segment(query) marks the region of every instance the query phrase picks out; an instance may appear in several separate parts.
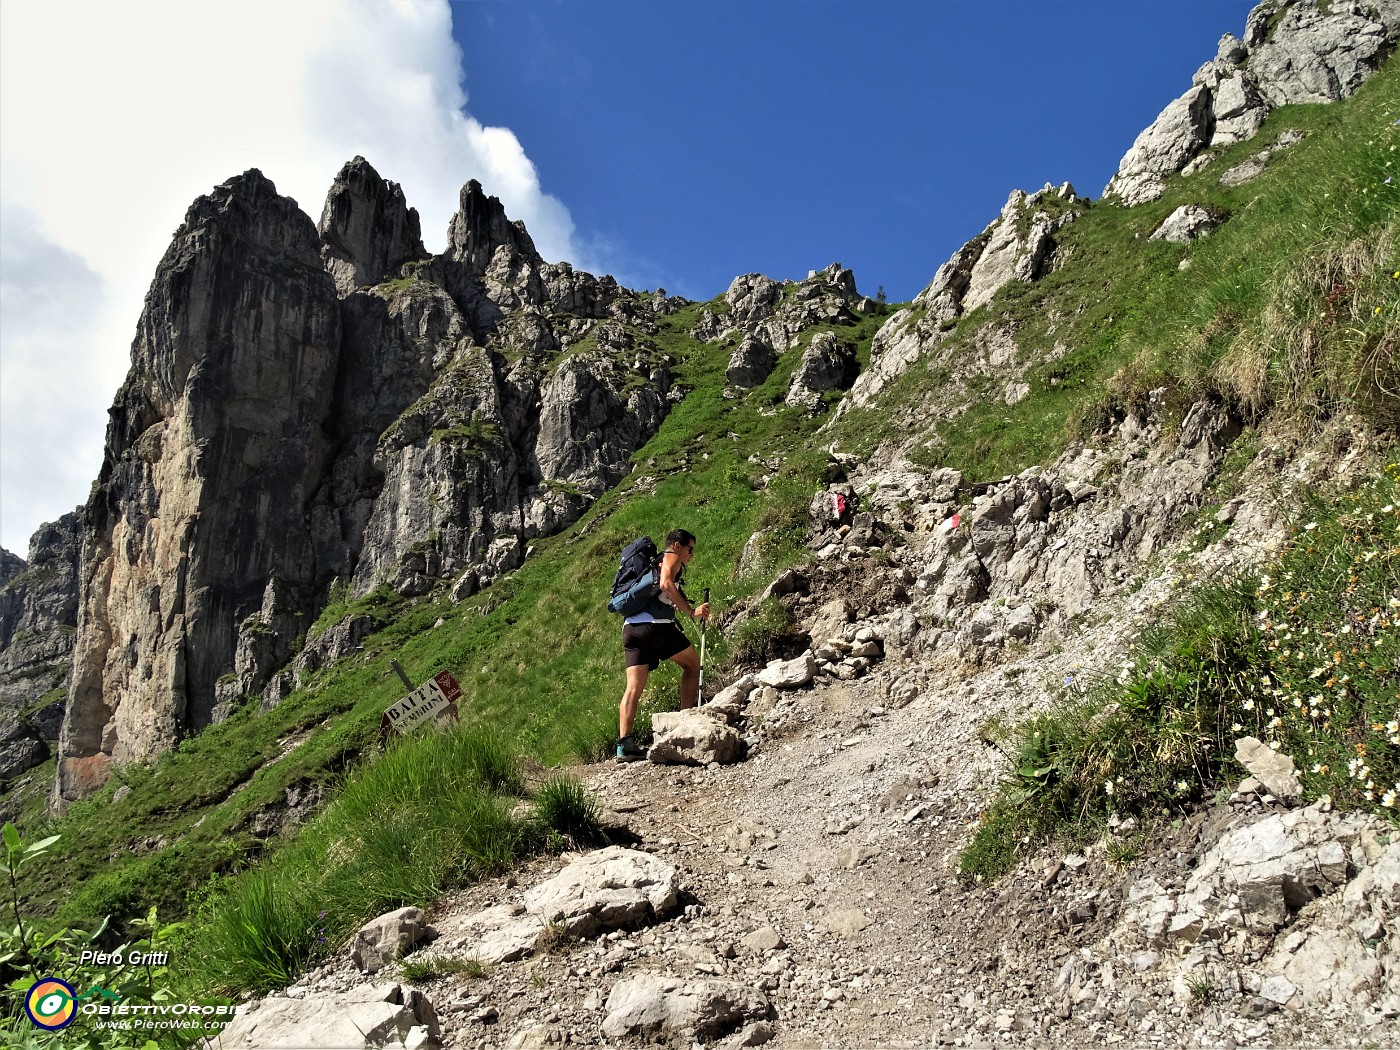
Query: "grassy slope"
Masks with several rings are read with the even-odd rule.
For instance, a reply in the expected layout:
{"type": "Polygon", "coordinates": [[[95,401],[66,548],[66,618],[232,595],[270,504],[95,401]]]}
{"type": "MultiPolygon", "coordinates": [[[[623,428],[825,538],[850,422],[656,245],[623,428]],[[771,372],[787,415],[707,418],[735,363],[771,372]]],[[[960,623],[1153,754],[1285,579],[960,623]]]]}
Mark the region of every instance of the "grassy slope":
{"type": "MultiPolygon", "coordinates": [[[[670,319],[657,342],[675,358],[688,395],[635,458],[638,470],[565,533],[541,541],[523,568],[459,607],[437,597],[408,602],[378,594],[342,610],[372,608],[384,622],[363,653],[323,672],[270,713],[245,709],[150,767],[125,769],[101,796],[75,806],[50,832],[63,834],[62,853],[31,865],[25,889],[33,905],[74,919],[137,914],[153,903],[178,912],[188,886],[256,861],[266,848],[245,829],[248,816],[285,798],[289,788],[314,784],[334,798],[348,769],[368,756],[380,712],[402,692],[388,660],[398,658],[416,681],[447,668],[464,684],[466,718],[504,733],[547,764],[611,737],[619,679],[616,621],[601,611],[618,549],[633,536],[685,525],[701,537],[691,587],[712,586],[723,603],[753,591],[763,579],[733,580],[731,571],[748,536],[759,527],[769,530],[766,571],[799,556],[798,532],[825,456],[811,447],[818,421],[779,406],[797,354],[788,354],[771,380],[738,402],[720,397],[729,346],[697,345],[685,335],[699,307],[670,319]],[[123,785],[133,789],[118,803],[112,794],[123,785]],[[777,470],[749,461],[756,452],[777,470]]],[[[1292,262],[1365,232],[1394,239],[1396,187],[1383,181],[1395,166],[1400,84],[1393,67],[1351,101],[1328,107],[1297,107],[1277,112],[1259,138],[1226,151],[1205,172],[1173,183],[1163,200],[1131,209],[1098,203],[1060,235],[1070,261],[1040,283],[1008,287],[994,304],[962,320],[947,347],[965,346],[979,324],[995,317],[1013,326],[1031,375],[1032,395],[1016,407],[976,404],[956,425],[936,424],[927,456],[985,478],[1049,459],[1081,430],[1150,384],[1165,383],[1186,394],[1223,387],[1216,366],[1236,335],[1258,321],[1292,262]],[[1187,248],[1146,242],[1145,237],[1178,203],[1202,200],[1229,211],[1232,218],[1212,236],[1187,248]],[[1235,191],[1219,188],[1218,173],[1288,127],[1304,128],[1309,138],[1277,158],[1267,174],[1235,191]],[[1060,340],[1070,351],[1051,363],[1044,356],[1060,340]]],[[[936,377],[918,366],[893,386],[876,409],[853,413],[837,433],[848,447],[869,450],[901,426],[891,406],[921,406],[937,396],[936,377]]],[[[1382,283],[1381,313],[1362,317],[1363,336],[1381,326],[1394,331],[1395,283],[1382,283]]],[[[842,335],[859,341],[864,361],[878,318],[842,335]]],[[[674,695],[674,677],[654,676],[653,703],[674,695]]]]}
{"type": "MultiPolygon", "coordinates": [[[[1357,238],[1387,243],[1394,262],[1400,202],[1400,67],[1395,60],[1351,99],[1334,105],[1285,107],[1273,113],[1257,137],[1224,150],[1206,167],[1189,177],[1172,179],[1162,199],[1132,208],[1099,201],[1057,235],[1064,265],[1033,285],[1010,284],[991,305],[962,318],[938,355],[942,360],[970,353],[980,329],[989,321],[1013,330],[1032,393],[1014,407],[975,397],[971,409],[953,420],[937,419],[915,457],[961,469],[977,480],[991,479],[1052,458],[1149,389],[1164,385],[1181,400],[1215,392],[1243,402],[1245,393],[1229,374],[1229,359],[1243,355],[1238,339],[1255,335],[1275,352],[1272,396],[1250,406],[1257,411],[1288,400],[1282,335],[1262,322],[1271,303],[1286,297],[1298,266],[1351,245],[1357,238]],[[1182,204],[1200,204],[1229,219],[1210,235],[1188,246],[1146,240],[1162,221],[1182,204]],[[1235,189],[1220,186],[1220,175],[1290,129],[1304,132],[1304,140],[1274,157],[1263,175],[1235,189]]],[[[946,369],[935,362],[909,370],[871,409],[849,413],[838,432],[844,444],[868,452],[884,441],[901,440],[899,406],[941,404],[946,369]]],[[[1336,307],[1351,307],[1356,315],[1329,335],[1341,354],[1394,331],[1400,288],[1383,263],[1347,286],[1336,307]]],[[[1334,408],[1344,391],[1328,390],[1321,397],[1323,409],[1334,408]]]]}
{"type": "MultiPolygon", "coordinates": [[[[734,580],[731,571],[745,542],[758,527],[768,528],[767,568],[798,557],[800,526],[825,457],[808,446],[820,420],[780,405],[801,351],[785,353],[770,380],[736,401],[720,397],[731,344],[704,346],[687,336],[699,306],[666,320],[655,341],[677,361],[678,382],[690,392],[636,457],[638,471],[564,533],[535,542],[532,555],[518,571],[459,606],[439,595],[411,602],[382,591],[338,607],[339,616],[366,611],[384,624],[358,655],[322,671],[269,713],[250,705],[149,767],[127,767],[96,797],[76,804],[52,828],[25,827],[26,834],[63,833],[63,852],[31,864],[25,889],[33,908],[73,921],[140,914],[156,903],[168,914],[183,910],[187,890],[217,871],[238,870],[259,857],[267,846],[247,830],[249,816],[311,786],[334,798],[347,770],[371,754],[381,711],[404,692],[389,663],[396,658],[416,682],[450,669],[464,687],[463,718],[516,740],[523,750],[549,765],[614,738],[617,697],[620,693],[619,622],[604,610],[618,551],[631,537],[684,525],[701,537],[689,587],[694,593],[709,585],[728,603],[767,579],[734,580]],[[765,488],[758,486],[767,469],[748,460],[753,448],[782,465],[765,488]]],[[[866,353],[880,316],[835,331],[866,353]]],[[[651,698],[674,698],[674,675],[664,670],[652,679],[651,698]]],[[[724,656],[724,640],[714,638],[717,660],[724,656]]],[[[337,617],[334,612],[317,621],[322,629],[337,617]]]]}

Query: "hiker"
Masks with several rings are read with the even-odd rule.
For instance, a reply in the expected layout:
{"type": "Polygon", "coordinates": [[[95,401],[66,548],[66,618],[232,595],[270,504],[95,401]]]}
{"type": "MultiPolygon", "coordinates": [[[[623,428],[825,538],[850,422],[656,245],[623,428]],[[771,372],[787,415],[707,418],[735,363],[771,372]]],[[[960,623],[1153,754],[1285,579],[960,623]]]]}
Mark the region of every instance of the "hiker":
{"type": "Polygon", "coordinates": [[[700,621],[709,617],[709,603],[692,606],[681,590],[682,573],[693,557],[696,537],[687,530],[677,529],[667,534],[661,561],[660,592],[642,611],[626,617],[623,626],[623,644],[627,683],[619,708],[619,741],[616,751],[618,761],[636,761],[646,758],[646,751],[634,742],[632,728],[638,705],[651,671],[658,667],[661,660],[670,659],[682,668],[682,677],[679,688],[681,709],[689,709],[696,705],[701,665],[699,655],[675,621],[678,610],[700,621]]]}

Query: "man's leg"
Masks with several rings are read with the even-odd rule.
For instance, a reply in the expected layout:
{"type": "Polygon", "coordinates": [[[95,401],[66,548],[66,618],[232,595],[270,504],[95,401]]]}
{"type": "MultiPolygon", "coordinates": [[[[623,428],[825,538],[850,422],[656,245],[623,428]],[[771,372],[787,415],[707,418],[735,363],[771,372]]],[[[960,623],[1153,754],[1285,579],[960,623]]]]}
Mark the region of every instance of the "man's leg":
{"type": "Polygon", "coordinates": [[[689,646],[670,658],[682,668],[682,677],[679,688],[680,706],[683,710],[695,707],[697,702],[700,671],[700,658],[694,646],[689,646]]]}
{"type": "Polygon", "coordinates": [[[639,702],[649,677],[649,668],[644,664],[626,667],[626,684],[619,711],[619,738],[630,737],[639,702]]]}

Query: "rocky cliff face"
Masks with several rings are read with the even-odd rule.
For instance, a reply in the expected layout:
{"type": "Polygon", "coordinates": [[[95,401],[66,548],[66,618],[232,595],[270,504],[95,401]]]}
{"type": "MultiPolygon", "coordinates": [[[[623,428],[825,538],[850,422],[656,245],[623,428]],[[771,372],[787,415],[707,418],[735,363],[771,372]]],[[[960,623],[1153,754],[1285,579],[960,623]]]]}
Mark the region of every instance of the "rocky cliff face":
{"type": "Polygon", "coordinates": [[[112,408],[105,461],[87,508],[73,674],[61,744],[57,791],[62,798],[77,798],[105,780],[110,764],[150,758],[213,721],[215,683],[229,671],[239,625],[269,602],[285,610],[315,590],[317,560],[305,510],[331,454],[326,432],[340,339],[340,318],[333,280],[320,263],[321,244],[313,224],[258,171],[249,171],[195,202],[157,270],[133,346],[133,367],[112,408]]]}
{"type": "Polygon", "coordinates": [[[334,580],[350,583],[358,594],[385,584],[411,596],[451,581],[459,598],[521,563],[528,540],[564,526],[626,473],[629,456],[661,425],[672,393],[666,358],[645,336],[654,312],[681,305],[663,297],[643,299],[604,279],[543,262],[522,226],[474,181],[464,187],[443,256],[426,257],[416,216],[398,188],[357,157],[335,178],[318,228],[259,173],[251,170],[196,201],[157,271],[135,341],[132,370],[113,407],[106,457],[94,496],[84,510],[79,601],[56,795],[58,805],[101,786],[113,764],[150,758],[256,696],[275,703],[319,657],[286,669],[334,580]]]}
{"type": "Polygon", "coordinates": [[[12,777],[48,758],[51,746],[57,742],[63,706],[61,694],[67,685],[78,603],[77,565],[81,540],[80,519],[76,512],[40,527],[31,540],[28,562],[6,551],[0,551],[0,780],[12,777]]]}
{"type": "MultiPolygon", "coordinates": [[[[445,584],[460,599],[519,565],[531,539],[564,527],[628,471],[630,457],[654,432],[679,396],[667,356],[653,340],[656,316],[684,304],[541,259],[527,231],[473,180],[463,187],[443,255],[427,256],[417,217],[398,187],[357,157],[336,176],[317,227],[256,171],[239,176],[195,203],[155,276],[133,349],[133,368],[112,409],[106,462],[83,517],[71,674],[56,799],[77,798],[104,782],[112,763],[151,757],[254,697],[275,704],[309,671],[354,643],[362,624],[299,648],[333,582],[362,595],[384,585],[411,596],[445,584]]],[[[732,339],[728,397],[765,383],[785,354],[799,355],[784,400],[815,411],[831,391],[852,390],[840,407],[867,405],[915,360],[936,358],[951,321],[982,308],[1008,283],[1036,281],[1062,263],[1055,236],[1086,204],[1067,186],[1011,195],[1001,214],[944,265],[910,310],[894,316],[875,339],[871,367],[858,378],[854,350],[825,328],[852,322],[872,307],[839,264],[794,283],[742,275],[693,328],[699,340],[732,339]]],[[[1134,145],[1109,190],[1127,202],[1151,197],[1164,177],[1255,130],[1274,105],[1342,97],[1375,70],[1400,33],[1400,0],[1332,8],[1267,1],[1197,74],[1194,86],[1134,145]]],[[[1018,355],[1013,333],[986,326],[970,352],[946,361],[951,392],[975,387],[1014,404],[1027,390],[1005,367],[1018,355]]],[[[41,658],[64,662],[55,633],[41,653],[15,649],[28,635],[13,626],[4,658],[13,683],[41,658]]],[[[1032,478],[1023,481],[1027,501],[1061,498],[1032,478]]],[[[3,615],[14,626],[26,615],[9,585],[3,615]]],[[[974,552],[993,582],[999,546],[974,552]]],[[[1040,519],[1004,522],[1017,543],[1040,519]]]]}
{"type": "Polygon", "coordinates": [[[1246,140],[1259,130],[1270,111],[1286,104],[1331,102],[1350,95],[1376,71],[1400,38],[1400,1],[1386,0],[1363,4],[1290,3],[1285,0],[1267,0],[1250,12],[1242,39],[1227,33],[1221,40],[1216,58],[1198,70],[1188,91],[1168,105],[1156,121],[1139,135],[1104,192],[1132,205],[1161,197],[1166,176],[1180,172],[1205,151],[1246,140]]]}
{"type": "Polygon", "coordinates": [[[405,262],[428,258],[422,243],[418,213],[407,205],[403,192],[397,184],[383,180],[363,157],[356,157],[342,168],[329,192],[318,227],[322,242],[322,255],[325,267],[333,276],[338,290],[344,295],[360,287],[371,286],[396,273],[405,262]]]}

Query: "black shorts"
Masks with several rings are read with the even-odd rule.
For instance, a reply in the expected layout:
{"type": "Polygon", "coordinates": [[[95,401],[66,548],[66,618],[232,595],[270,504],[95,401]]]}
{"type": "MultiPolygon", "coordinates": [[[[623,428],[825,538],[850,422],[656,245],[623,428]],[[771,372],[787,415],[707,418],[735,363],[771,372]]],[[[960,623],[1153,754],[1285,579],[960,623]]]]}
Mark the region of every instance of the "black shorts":
{"type": "Polygon", "coordinates": [[[626,623],[623,627],[623,644],[626,667],[646,665],[649,670],[655,670],[662,660],[669,659],[690,647],[691,643],[674,622],[645,622],[641,623],[626,623]]]}

